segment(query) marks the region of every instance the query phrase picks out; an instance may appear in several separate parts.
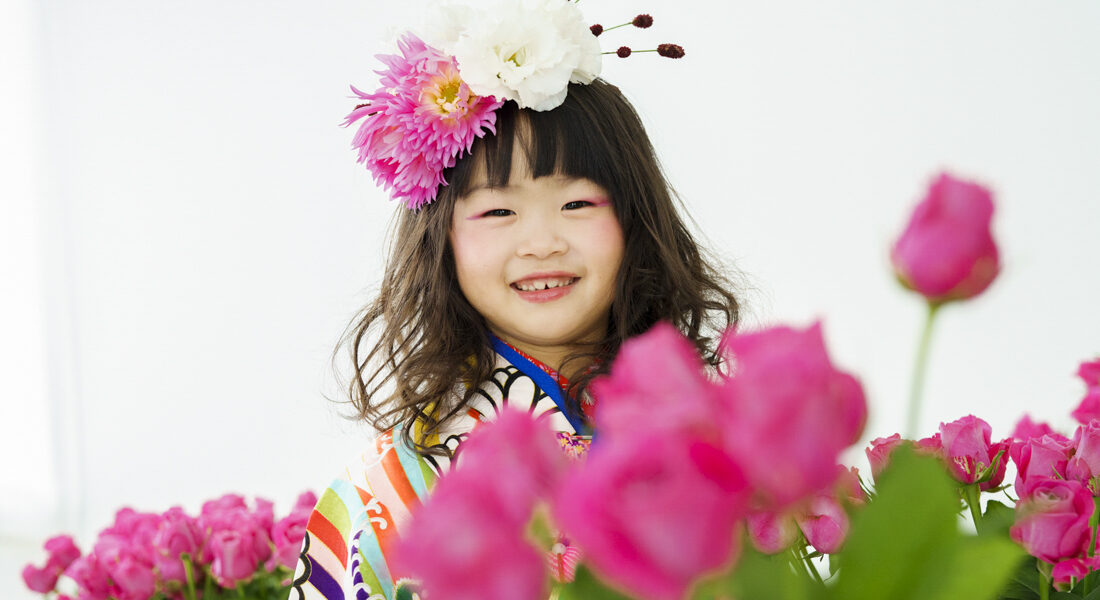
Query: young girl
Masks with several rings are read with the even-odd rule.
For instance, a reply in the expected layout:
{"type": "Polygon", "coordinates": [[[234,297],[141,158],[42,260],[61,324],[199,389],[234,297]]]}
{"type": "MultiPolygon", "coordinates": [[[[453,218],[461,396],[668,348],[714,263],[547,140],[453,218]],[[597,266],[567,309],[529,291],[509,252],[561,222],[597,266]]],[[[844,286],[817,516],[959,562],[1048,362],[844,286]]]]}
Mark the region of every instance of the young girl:
{"type": "MultiPolygon", "coordinates": [[[[597,78],[566,73],[575,83],[562,82],[565,97],[546,111],[546,103],[500,93],[473,145],[440,160],[439,177],[410,185],[408,165],[431,153],[417,151],[412,158],[395,159],[394,132],[385,122],[388,98],[401,92],[391,73],[416,74],[389,57],[390,74],[383,74],[383,90],[372,96],[355,91],[366,100],[348,120],[365,119],[358,138],[362,160],[414,210],[401,209],[379,297],[363,310],[345,338],[356,370],[349,392],[360,417],[382,432],[322,495],[310,519],[291,593],[291,599],[393,599],[400,579],[387,562],[395,542],[436,479],[446,473],[463,439],[479,422],[490,420],[506,405],[519,406],[550,421],[565,451],[577,457],[587,448],[595,399],[586,391],[593,378],[605,373],[622,342],[664,319],[682,331],[711,365],[718,365],[714,334],[737,322],[738,304],[728,281],[708,259],[684,225],[639,117],[617,88],[597,78]]],[[[472,115],[487,100],[461,83],[446,89],[457,65],[471,64],[461,58],[416,63],[436,82],[410,96],[447,118],[472,115]]],[[[435,56],[410,36],[401,45],[406,56],[435,56]]],[[[558,543],[553,552],[568,552],[567,543],[558,543]]],[[[406,131],[400,143],[420,138],[406,131]]],[[[519,52],[506,58],[521,66],[519,52]]]]}

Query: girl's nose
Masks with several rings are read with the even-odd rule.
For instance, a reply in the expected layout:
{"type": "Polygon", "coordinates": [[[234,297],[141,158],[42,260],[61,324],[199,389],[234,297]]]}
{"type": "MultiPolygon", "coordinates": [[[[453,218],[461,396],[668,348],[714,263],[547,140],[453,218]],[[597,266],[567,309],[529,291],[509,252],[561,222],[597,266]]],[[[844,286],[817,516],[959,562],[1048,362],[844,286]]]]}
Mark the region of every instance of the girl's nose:
{"type": "Polygon", "coordinates": [[[554,224],[539,220],[524,228],[521,234],[522,236],[517,246],[517,255],[543,259],[558,254],[564,254],[568,249],[568,243],[554,224]]]}

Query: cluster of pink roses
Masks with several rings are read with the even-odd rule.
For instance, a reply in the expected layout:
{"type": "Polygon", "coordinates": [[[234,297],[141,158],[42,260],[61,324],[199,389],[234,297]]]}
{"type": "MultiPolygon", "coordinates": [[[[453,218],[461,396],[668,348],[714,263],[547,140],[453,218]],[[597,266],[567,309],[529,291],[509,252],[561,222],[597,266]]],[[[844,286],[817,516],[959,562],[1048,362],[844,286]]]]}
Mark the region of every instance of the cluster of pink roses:
{"type": "Polygon", "coordinates": [[[1021,419],[1010,437],[993,443],[989,424],[971,415],[950,423],[941,423],[939,432],[928,438],[909,443],[898,435],[873,440],[866,453],[876,476],[887,464],[890,452],[902,444],[912,443],[917,451],[941,457],[951,475],[963,486],[975,486],[982,491],[1000,491],[1009,460],[1015,465],[1017,473],[1012,489],[1017,498],[1015,522],[1010,531],[1011,537],[1032,555],[1048,565],[1050,577],[1057,588],[1067,589],[1093,571],[1100,570],[1100,558],[1097,554],[1096,506],[1100,496],[1100,359],[1080,364],[1078,374],[1087,385],[1086,396],[1072,415],[1081,423],[1072,437],[1066,437],[1045,424],[1035,423],[1027,416],[1021,419]]]}
{"type": "Polygon", "coordinates": [[[738,557],[741,526],[761,513],[795,517],[810,540],[829,547],[839,544],[848,522],[836,502],[835,486],[854,490],[852,472],[837,466],[838,453],[858,440],[867,415],[863,389],[853,377],[834,368],[827,355],[819,324],[802,331],[781,327],[748,334],[726,334],[722,345],[736,362],[735,375],[708,378],[693,345],[666,323],[624,345],[608,376],[592,384],[599,401],[595,418],[598,433],[586,462],[568,462],[546,426],[523,413],[509,413],[475,431],[462,447],[456,469],[441,480],[404,535],[396,561],[403,575],[415,576],[435,598],[544,598],[549,577],[543,559],[526,538],[527,525],[538,507],[583,550],[583,561],[608,582],[639,598],[680,599],[700,577],[729,569],[738,557]]]}
{"type": "MultiPolygon", "coordinates": [[[[158,593],[166,598],[194,600],[196,586],[203,586],[208,578],[222,588],[231,588],[265,574],[278,577],[281,584],[295,566],[309,516],[316,502],[313,492],[304,492],[299,498],[288,516],[276,522],[272,502],[258,498],[251,509],[241,496],[231,494],[204,503],[198,516],[193,518],[177,506],[161,514],[138,512],[126,507],[118,511],[113,525],[100,532],[91,552],[83,556],[69,535],[52,538],[44,544],[49,556],[44,567],[27,565],[23,572],[24,581],[31,590],[45,594],[55,591],[62,573],[76,583],[76,600],[147,600],[158,593]]],[[[61,593],[58,600],[73,600],[70,596],[61,593]]]]}

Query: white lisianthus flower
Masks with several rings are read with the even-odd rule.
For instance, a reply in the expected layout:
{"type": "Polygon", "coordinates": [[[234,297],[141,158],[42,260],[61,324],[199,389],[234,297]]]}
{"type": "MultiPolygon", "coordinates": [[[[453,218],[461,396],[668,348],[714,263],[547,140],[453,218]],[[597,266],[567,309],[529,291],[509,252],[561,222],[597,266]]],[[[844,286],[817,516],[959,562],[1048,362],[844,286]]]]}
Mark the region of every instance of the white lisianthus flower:
{"type": "Polygon", "coordinates": [[[588,84],[599,75],[602,64],[600,47],[576,4],[566,0],[496,0],[477,4],[477,8],[441,8],[426,30],[430,44],[455,57],[463,80],[475,94],[516,101],[520,107],[543,111],[555,108],[564,101],[569,82],[588,84]]]}

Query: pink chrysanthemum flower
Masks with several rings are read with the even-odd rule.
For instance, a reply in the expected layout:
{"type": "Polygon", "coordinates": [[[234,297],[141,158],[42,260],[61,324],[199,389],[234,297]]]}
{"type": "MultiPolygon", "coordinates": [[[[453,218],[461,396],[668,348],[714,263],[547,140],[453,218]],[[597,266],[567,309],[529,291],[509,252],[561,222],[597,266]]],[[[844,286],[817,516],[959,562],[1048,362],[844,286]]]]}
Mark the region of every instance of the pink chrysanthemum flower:
{"type": "Polygon", "coordinates": [[[461,80],[456,59],[427,45],[412,33],[407,33],[398,43],[401,54],[377,56],[387,68],[377,72],[381,77],[381,87],[374,93],[365,93],[352,86],[352,90],[363,102],[348,115],[343,125],[348,126],[363,119],[351,145],[358,150],[358,162],[365,164],[377,183],[392,192],[392,197],[403,201],[409,209],[417,210],[434,200],[439,186],[447,184],[442,174],[443,170],[454,165],[459,157],[470,150],[475,139],[488,132],[495,133],[496,110],[504,103],[491,96],[478,96],[461,80]]]}

